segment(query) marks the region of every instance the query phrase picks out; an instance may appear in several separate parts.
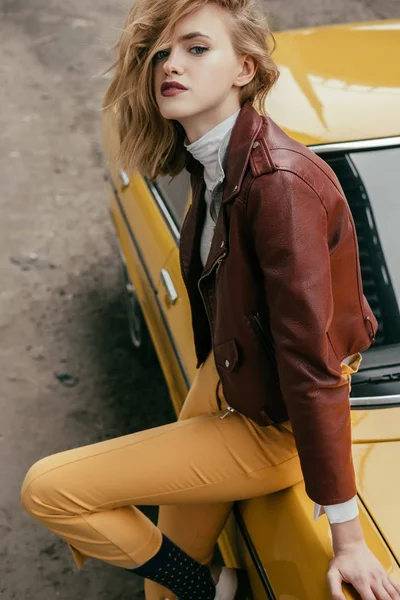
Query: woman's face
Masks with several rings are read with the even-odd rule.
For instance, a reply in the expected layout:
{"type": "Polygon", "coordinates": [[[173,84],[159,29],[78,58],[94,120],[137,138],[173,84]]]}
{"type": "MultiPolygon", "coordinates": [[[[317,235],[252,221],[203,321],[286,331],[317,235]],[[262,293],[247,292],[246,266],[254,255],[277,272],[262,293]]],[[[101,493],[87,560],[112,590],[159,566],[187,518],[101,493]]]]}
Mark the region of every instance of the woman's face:
{"type": "Polygon", "coordinates": [[[254,75],[254,61],[248,57],[236,55],[231,42],[226,11],[211,2],[179,20],[175,27],[170,45],[164,50],[158,51],[153,58],[153,81],[155,98],[162,116],[167,119],[179,121],[185,129],[190,142],[194,141],[240,108],[239,99],[240,87],[248,83],[254,75]],[[177,81],[188,89],[173,95],[162,95],[161,84],[167,81],[177,81]],[[191,34],[189,40],[181,37],[191,34]]]}

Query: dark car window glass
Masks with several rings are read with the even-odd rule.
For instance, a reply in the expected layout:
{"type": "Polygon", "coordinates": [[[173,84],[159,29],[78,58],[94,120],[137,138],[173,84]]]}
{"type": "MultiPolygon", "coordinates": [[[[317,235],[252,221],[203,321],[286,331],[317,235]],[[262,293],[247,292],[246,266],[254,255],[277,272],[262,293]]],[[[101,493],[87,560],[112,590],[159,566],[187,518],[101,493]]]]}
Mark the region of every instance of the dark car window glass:
{"type": "Polygon", "coordinates": [[[169,176],[158,176],[155,183],[177,226],[180,230],[184,218],[186,206],[189,198],[190,186],[190,174],[186,169],[173,179],[169,176]]]}
{"type": "Polygon", "coordinates": [[[343,188],[355,222],[357,234],[364,293],[379,323],[375,344],[382,345],[400,342],[400,162],[400,147],[349,153],[325,159],[336,173],[343,188]]]}

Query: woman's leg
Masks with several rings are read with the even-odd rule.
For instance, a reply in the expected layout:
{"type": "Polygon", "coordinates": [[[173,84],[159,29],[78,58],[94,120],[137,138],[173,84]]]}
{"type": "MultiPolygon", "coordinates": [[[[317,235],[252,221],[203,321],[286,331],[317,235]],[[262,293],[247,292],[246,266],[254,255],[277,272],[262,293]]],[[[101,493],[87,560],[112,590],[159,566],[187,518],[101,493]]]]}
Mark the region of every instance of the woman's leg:
{"type": "MultiPolygon", "coordinates": [[[[234,502],[164,505],[159,506],[158,528],[188,554],[202,564],[211,564],[215,545],[229,515],[234,502]]],[[[218,412],[217,389],[222,390],[218,385],[219,376],[215,366],[214,356],[212,351],[197,373],[179,415],[179,421],[206,414],[218,412]]],[[[177,597],[163,586],[146,578],[145,583],[145,594],[146,600],[177,600],[177,597]]],[[[224,402],[223,396],[219,390],[220,402],[224,402]]]]}
{"type": "MultiPolygon", "coordinates": [[[[217,406],[214,410],[200,416],[183,419],[174,423],[55,454],[40,460],[29,469],[22,486],[21,499],[26,509],[34,518],[66,540],[71,548],[78,569],[90,555],[120,567],[133,568],[147,561],[157,553],[161,543],[161,531],[133,505],[138,504],[172,505],[183,504],[190,505],[224,503],[265,494],[290,486],[301,479],[301,470],[292,433],[284,428],[260,427],[236,412],[221,420],[217,406]]],[[[203,389],[201,373],[206,373],[203,365],[198,374],[197,393],[192,395],[193,403],[203,389]]],[[[187,544],[198,543],[193,537],[187,544]]],[[[222,514],[221,521],[225,518],[226,509],[222,514]]]]}
{"type": "MultiPolygon", "coordinates": [[[[233,505],[233,501],[224,503],[214,503],[163,505],[159,507],[158,528],[186,552],[202,564],[211,564],[215,545],[233,505]]],[[[214,357],[212,351],[207,360],[201,367],[196,376],[180,413],[179,420],[185,419],[212,412],[217,410],[216,392],[218,388],[220,403],[227,405],[219,384],[219,376],[215,366],[214,357]],[[201,377],[199,390],[199,376],[201,371],[201,377]]],[[[178,600],[176,596],[163,586],[146,578],[145,583],[145,594],[146,600],[178,600]]],[[[359,352],[350,357],[349,365],[342,363],[342,373],[348,380],[351,391],[351,375],[358,370],[362,357],[359,352]]],[[[284,425],[292,431],[291,425],[288,420],[284,425]]]]}

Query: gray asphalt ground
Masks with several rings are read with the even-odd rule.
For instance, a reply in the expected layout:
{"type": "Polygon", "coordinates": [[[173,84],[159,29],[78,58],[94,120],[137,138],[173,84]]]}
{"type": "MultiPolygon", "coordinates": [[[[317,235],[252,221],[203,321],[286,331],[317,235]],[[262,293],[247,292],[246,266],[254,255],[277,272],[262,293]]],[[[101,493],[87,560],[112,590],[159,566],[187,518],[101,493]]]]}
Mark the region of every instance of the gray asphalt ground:
{"type": "MultiPolygon", "coordinates": [[[[4,600],[138,599],[143,598],[142,581],[126,572],[93,559],[78,573],[64,542],[31,520],[20,505],[20,486],[30,464],[46,455],[172,421],[174,416],[158,364],[142,368],[132,356],[121,289],[117,250],[108,214],[108,188],[104,182],[99,137],[99,106],[108,81],[98,76],[112,61],[111,48],[125,19],[129,3],[97,0],[0,0],[0,433],[0,597],[4,600]],[[75,385],[66,388],[56,376],[62,372],[70,374],[75,385]]],[[[400,17],[400,0],[273,0],[267,4],[273,30],[381,18],[400,17]]],[[[156,508],[147,514],[156,518],[156,508]]]]}

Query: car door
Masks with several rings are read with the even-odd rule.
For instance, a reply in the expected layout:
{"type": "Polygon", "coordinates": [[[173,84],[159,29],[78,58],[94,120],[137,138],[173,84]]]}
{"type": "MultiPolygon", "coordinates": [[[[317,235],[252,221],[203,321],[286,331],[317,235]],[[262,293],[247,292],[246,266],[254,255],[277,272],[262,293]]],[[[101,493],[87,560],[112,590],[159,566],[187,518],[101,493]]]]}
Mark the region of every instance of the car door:
{"type": "MultiPolygon", "coordinates": [[[[143,176],[138,172],[128,173],[118,165],[118,159],[119,143],[117,126],[114,113],[108,110],[104,115],[102,121],[102,139],[104,151],[108,162],[108,177],[113,190],[115,203],[111,205],[111,212],[115,222],[115,217],[121,217],[126,228],[138,259],[145,272],[146,282],[155,293],[158,287],[161,269],[174,246],[174,243],[169,231],[169,224],[163,213],[155,187],[143,176]]],[[[129,255],[130,251],[123,252],[129,255]]]]}
{"type": "Polygon", "coordinates": [[[118,167],[118,134],[113,111],[107,111],[102,118],[102,136],[103,148],[108,162],[107,175],[113,194],[109,210],[116,230],[122,262],[129,275],[130,283],[139,302],[154,345],[165,374],[169,372],[171,345],[169,333],[165,326],[164,316],[159,304],[159,294],[161,287],[161,273],[170,253],[176,246],[176,237],[179,233],[173,220],[166,210],[157,185],[152,183],[138,172],[129,173],[118,167]]]}
{"type": "Polygon", "coordinates": [[[145,269],[148,281],[155,294],[159,287],[161,270],[174,246],[173,240],[169,230],[170,223],[166,219],[159,201],[159,197],[156,187],[137,172],[129,176],[125,171],[120,170],[118,174],[118,185],[119,206],[130,233],[140,260],[145,269]]]}
{"type": "Polygon", "coordinates": [[[180,381],[180,388],[172,399],[175,409],[178,414],[196,370],[196,361],[191,323],[190,306],[180,269],[179,254],[180,231],[187,210],[191,201],[190,174],[185,170],[172,180],[168,177],[159,177],[154,184],[164,205],[164,215],[166,220],[171,220],[175,226],[175,230],[170,226],[170,235],[173,242],[173,247],[160,274],[161,282],[159,299],[165,322],[170,333],[173,369],[175,373],[175,382],[180,381]]]}

